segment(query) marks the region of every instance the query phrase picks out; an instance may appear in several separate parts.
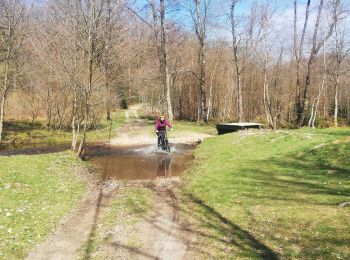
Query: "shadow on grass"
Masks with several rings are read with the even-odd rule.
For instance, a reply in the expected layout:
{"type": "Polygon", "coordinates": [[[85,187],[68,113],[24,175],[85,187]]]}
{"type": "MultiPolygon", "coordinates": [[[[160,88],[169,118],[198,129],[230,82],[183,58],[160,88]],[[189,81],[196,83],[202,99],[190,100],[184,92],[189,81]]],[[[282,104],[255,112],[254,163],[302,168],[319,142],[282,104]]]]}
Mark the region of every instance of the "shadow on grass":
{"type": "Polygon", "coordinates": [[[8,131],[26,131],[39,129],[43,129],[44,127],[44,126],[43,122],[36,121],[32,122],[28,121],[5,121],[4,124],[4,129],[6,129],[8,131]]]}
{"type": "MultiPolygon", "coordinates": [[[[211,230],[215,230],[216,235],[205,232],[195,231],[197,230],[191,231],[196,235],[209,238],[214,240],[214,241],[226,244],[226,246],[231,246],[239,248],[245,256],[253,257],[257,257],[260,259],[279,259],[278,254],[272,250],[272,249],[256,238],[248,231],[243,229],[238,225],[234,223],[214,209],[214,208],[208,205],[203,201],[192,194],[186,194],[187,199],[196,205],[202,213],[191,210],[192,211],[185,214],[191,214],[192,217],[197,217],[197,219],[201,219],[201,225],[209,226],[211,230]],[[203,211],[205,215],[205,220],[203,217],[203,211]]],[[[227,253],[229,256],[230,254],[228,251],[227,253]]]]}
{"type": "Polygon", "coordinates": [[[184,209],[184,214],[194,220],[195,226],[199,226],[200,232],[193,230],[189,230],[211,242],[209,247],[216,247],[215,252],[224,252],[225,248],[237,248],[243,257],[254,258],[275,259],[279,256],[289,257],[293,254],[297,258],[324,258],[331,259],[337,251],[346,258],[348,251],[344,250],[343,246],[349,243],[348,226],[346,221],[347,211],[336,205],[350,199],[350,149],[349,142],[344,143],[331,143],[316,150],[305,149],[303,156],[285,155],[262,160],[238,162],[230,168],[230,162],[224,162],[226,167],[222,172],[217,171],[208,178],[196,183],[195,191],[189,190],[184,203],[195,203],[184,209]],[[229,211],[231,206],[247,212],[248,223],[253,223],[252,233],[243,229],[236,223],[234,214],[229,211]],[[265,241],[271,241],[280,248],[275,252],[267,246],[265,241]],[[291,240],[285,241],[279,237],[275,237],[276,233],[286,234],[291,240]],[[221,203],[225,211],[215,209],[215,203],[221,203]],[[259,241],[253,234],[265,235],[265,240],[259,241]],[[253,206],[257,206],[261,209],[253,213],[249,211],[253,206]],[[274,217],[270,219],[269,212],[273,208],[274,217]],[[234,204],[236,200],[240,201],[238,206],[234,204]],[[223,190],[214,190],[221,186],[223,190]]]}
{"type": "Polygon", "coordinates": [[[259,194],[264,194],[259,196],[257,192],[253,192],[249,195],[264,198],[300,202],[304,202],[309,204],[330,205],[334,205],[333,201],[339,197],[350,197],[350,191],[350,165],[346,165],[346,161],[340,167],[329,162],[333,159],[315,158],[312,160],[305,158],[294,158],[287,160],[285,158],[279,159],[273,159],[265,160],[259,162],[259,170],[255,167],[246,167],[239,169],[242,173],[241,178],[248,179],[248,185],[252,188],[259,185],[259,194]],[[325,203],[325,198],[331,203],[325,203]],[[300,200],[300,198],[305,198],[306,195],[307,199],[300,200]]]}
{"type": "MultiPolygon", "coordinates": [[[[178,240],[182,241],[187,246],[187,250],[203,256],[207,259],[215,259],[221,257],[216,253],[221,252],[226,258],[242,256],[247,258],[270,259],[279,259],[278,254],[262,242],[257,239],[248,231],[243,229],[238,225],[234,223],[191,193],[187,193],[180,204],[190,205],[180,211],[184,215],[185,219],[193,218],[200,222],[199,226],[206,228],[194,228],[181,221],[179,226],[173,224],[171,228],[162,225],[158,218],[161,215],[165,213],[153,208],[151,212],[143,219],[150,224],[153,228],[159,232],[178,240]],[[208,247],[207,240],[212,242],[208,247]],[[236,252],[235,248],[238,248],[239,253],[236,252]],[[178,228],[178,231],[174,230],[174,227],[178,228]]],[[[180,222],[178,199],[171,188],[162,193],[158,194],[163,197],[165,202],[173,209],[172,220],[176,223],[180,222]]],[[[151,258],[154,256],[137,248],[128,248],[124,247],[133,253],[151,258]]],[[[151,187],[149,188],[155,192],[159,192],[151,187]]],[[[118,244],[114,246],[121,247],[118,244]]]]}

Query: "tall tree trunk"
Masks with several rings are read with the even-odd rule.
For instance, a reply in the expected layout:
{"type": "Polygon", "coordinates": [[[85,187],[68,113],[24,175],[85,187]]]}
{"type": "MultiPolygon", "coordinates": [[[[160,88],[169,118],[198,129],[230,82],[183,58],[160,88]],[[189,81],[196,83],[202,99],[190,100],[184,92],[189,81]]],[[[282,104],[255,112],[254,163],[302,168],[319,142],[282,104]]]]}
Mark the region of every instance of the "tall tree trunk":
{"type": "Polygon", "coordinates": [[[109,78],[107,78],[106,81],[106,120],[111,120],[111,95],[112,97],[110,82],[109,83],[109,78]]]}
{"type": "Polygon", "coordinates": [[[111,14],[111,0],[107,0],[106,2],[107,8],[107,15],[106,22],[107,26],[106,39],[106,44],[104,52],[104,63],[106,91],[106,120],[111,120],[111,105],[112,101],[111,100],[112,96],[111,89],[111,82],[110,77],[111,79],[110,58],[110,49],[112,41],[112,35],[111,14]]]}
{"type": "Polygon", "coordinates": [[[350,98],[348,98],[347,101],[347,121],[349,125],[350,122],[350,98]]]}
{"type": "MultiPolygon", "coordinates": [[[[270,90],[268,78],[269,55],[268,33],[269,21],[269,19],[268,6],[266,6],[266,10],[265,11],[262,15],[262,19],[263,39],[264,47],[265,51],[264,56],[264,66],[263,70],[264,74],[263,91],[263,102],[266,116],[268,124],[273,129],[277,128],[276,127],[276,123],[274,122],[274,118],[272,115],[272,107],[271,103],[270,90]]],[[[282,55],[282,51],[280,56],[281,57],[282,55]]],[[[277,116],[276,118],[277,121],[277,116]]],[[[276,114],[277,115],[277,111],[276,114]]]]}
{"type": "Polygon", "coordinates": [[[196,30],[199,42],[199,64],[200,68],[199,79],[199,83],[200,105],[200,117],[203,122],[207,123],[206,110],[207,112],[206,101],[206,88],[205,90],[206,84],[206,41],[206,15],[203,16],[201,12],[201,2],[200,0],[196,0],[196,15],[197,19],[196,30]]]}
{"type": "Polygon", "coordinates": [[[275,129],[276,124],[274,122],[271,111],[271,103],[269,87],[267,71],[268,55],[269,54],[265,54],[265,60],[264,73],[263,92],[263,100],[265,112],[268,124],[273,129],[275,129]]]}
{"type": "Polygon", "coordinates": [[[166,81],[167,89],[166,93],[167,101],[168,114],[170,122],[171,120],[172,122],[174,118],[172,105],[171,96],[171,88],[172,84],[170,83],[171,81],[171,74],[169,73],[168,66],[166,66],[166,81]]]}
{"type": "Polygon", "coordinates": [[[160,0],[160,18],[161,40],[161,44],[160,49],[161,57],[160,61],[162,77],[164,96],[164,98],[166,98],[167,107],[167,111],[169,118],[170,121],[173,121],[172,100],[171,102],[171,85],[170,83],[171,79],[171,75],[169,71],[169,69],[167,57],[166,38],[165,23],[165,7],[164,0],[160,0]]]}
{"type": "Polygon", "coordinates": [[[326,57],[326,52],[325,47],[324,45],[323,60],[323,72],[321,84],[319,88],[319,92],[317,96],[313,101],[311,109],[311,114],[308,125],[310,127],[315,128],[315,122],[317,115],[318,107],[319,103],[325,84],[327,70],[326,57]]]}
{"type": "Polygon", "coordinates": [[[2,140],[3,130],[4,113],[5,105],[5,101],[9,83],[9,76],[10,70],[9,72],[10,64],[10,60],[11,50],[10,46],[7,47],[6,58],[5,71],[4,78],[4,82],[3,87],[1,92],[0,101],[0,144],[2,140]]]}
{"type": "Polygon", "coordinates": [[[231,21],[232,41],[233,55],[235,67],[236,80],[234,81],[236,82],[237,96],[236,101],[237,99],[237,108],[238,120],[239,122],[243,122],[244,118],[243,117],[243,100],[242,91],[241,74],[241,70],[239,65],[238,50],[238,45],[236,27],[235,8],[237,1],[238,0],[232,0],[231,5],[231,13],[230,11],[231,16],[230,17],[231,21]]]}
{"type": "Polygon", "coordinates": [[[201,114],[201,119],[205,122],[207,122],[206,113],[207,108],[206,107],[206,92],[205,88],[206,82],[206,74],[205,70],[206,60],[206,48],[204,40],[201,40],[200,47],[200,94],[201,114]]]}
{"type": "Polygon", "coordinates": [[[4,112],[5,99],[5,95],[3,93],[0,98],[1,98],[0,101],[0,144],[2,140],[3,128],[4,112]]]}
{"type": "Polygon", "coordinates": [[[75,151],[77,142],[78,134],[76,129],[76,125],[77,119],[76,121],[77,113],[77,98],[76,83],[74,83],[73,90],[73,113],[71,125],[72,127],[72,139],[71,150],[75,151]]]}
{"type": "Polygon", "coordinates": [[[335,87],[334,102],[334,127],[338,127],[338,98],[339,92],[340,80],[339,69],[339,65],[337,66],[336,77],[335,87]]]}
{"type": "Polygon", "coordinates": [[[84,120],[83,137],[79,147],[78,155],[80,158],[84,158],[85,148],[86,148],[87,136],[88,125],[90,118],[90,100],[92,92],[93,84],[93,69],[95,54],[95,37],[96,30],[95,3],[93,0],[90,7],[91,8],[90,13],[91,11],[90,17],[88,33],[88,41],[89,45],[88,56],[88,79],[87,86],[84,90],[84,105],[85,111],[84,120]]]}
{"type": "Polygon", "coordinates": [[[312,43],[312,47],[308,62],[305,82],[303,96],[303,100],[297,124],[299,128],[303,126],[304,120],[309,107],[309,88],[311,83],[311,79],[314,60],[320,49],[329,38],[332,34],[335,27],[338,21],[337,12],[340,2],[340,0],[336,0],[334,4],[334,11],[333,20],[328,32],[324,38],[320,41],[318,41],[318,33],[320,24],[321,16],[324,4],[324,0],[320,0],[320,4],[319,4],[317,17],[313,34],[312,43]]]}
{"type": "Polygon", "coordinates": [[[160,97],[161,105],[161,112],[162,114],[166,112],[168,113],[170,121],[174,120],[173,119],[173,114],[171,100],[171,95],[170,74],[168,66],[167,57],[166,43],[165,20],[165,9],[164,0],[160,0],[160,4],[159,17],[158,12],[156,6],[155,0],[153,0],[150,2],[152,9],[153,23],[154,43],[156,47],[159,63],[159,71],[161,80],[161,84],[162,88],[160,97]],[[160,18],[160,27],[158,24],[158,18],[160,18]],[[160,40],[159,37],[159,30],[160,32],[160,40]]]}
{"type": "Polygon", "coordinates": [[[305,16],[302,34],[301,37],[299,46],[296,45],[297,39],[297,0],[295,0],[294,3],[294,53],[296,60],[296,105],[297,121],[299,121],[301,117],[302,111],[301,89],[301,77],[300,73],[302,56],[303,50],[306,31],[307,26],[309,17],[310,8],[310,4],[311,0],[308,0],[306,6],[305,16]]]}
{"type": "Polygon", "coordinates": [[[209,121],[210,114],[212,109],[213,87],[213,83],[214,79],[217,69],[218,62],[219,56],[219,47],[216,51],[216,56],[214,68],[211,75],[209,91],[208,107],[207,112],[207,121],[209,121]]]}

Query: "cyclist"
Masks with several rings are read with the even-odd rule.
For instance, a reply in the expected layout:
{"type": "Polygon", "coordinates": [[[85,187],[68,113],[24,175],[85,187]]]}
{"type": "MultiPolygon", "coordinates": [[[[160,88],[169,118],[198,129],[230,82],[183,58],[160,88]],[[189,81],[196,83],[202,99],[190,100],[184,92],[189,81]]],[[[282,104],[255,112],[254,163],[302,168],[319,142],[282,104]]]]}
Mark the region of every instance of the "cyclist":
{"type": "Polygon", "coordinates": [[[155,125],[155,131],[158,137],[158,145],[160,144],[161,138],[161,133],[167,132],[166,131],[166,127],[168,127],[170,131],[171,129],[172,131],[172,126],[168,120],[166,119],[164,115],[162,115],[156,120],[155,125]]]}

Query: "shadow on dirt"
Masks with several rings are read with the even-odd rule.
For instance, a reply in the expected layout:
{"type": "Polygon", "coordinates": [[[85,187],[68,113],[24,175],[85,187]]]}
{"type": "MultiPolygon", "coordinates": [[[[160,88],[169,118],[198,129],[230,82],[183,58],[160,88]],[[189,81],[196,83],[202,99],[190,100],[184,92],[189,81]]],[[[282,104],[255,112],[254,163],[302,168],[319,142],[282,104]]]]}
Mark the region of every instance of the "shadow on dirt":
{"type": "MultiPolygon", "coordinates": [[[[183,241],[187,248],[186,251],[191,252],[195,255],[199,254],[209,259],[214,259],[218,256],[213,252],[223,252],[225,257],[232,257],[238,255],[229,248],[235,247],[239,249],[246,254],[242,257],[274,260],[279,259],[278,254],[262,242],[257,239],[249,232],[243,229],[225,217],[201,200],[192,194],[187,194],[185,199],[182,203],[194,204],[189,209],[180,211],[178,199],[173,191],[173,187],[161,187],[147,186],[165,201],[164,202],[168,204],[168,208],[172,211],[172,220],[174,224],[171,225],[172,229],[168,227],[160,225],[158,218],[163,213],[153,207],[151,211],[143,220],[152,226],[154,230],[157,230],[159,234],[171,234],[176,239],[183,241]],[[190,218],[194,218],[200,221],[200,226],[206,226],[210,228],[198,230],[193,228],[185,223],[180,216],[180,213],[184,219],[190,218]],[[209,239],[220,243],[211,243],[209,248],[205,239],[209,239]],[[176,230],[173,230],[174,226],[176,230]]],[[[156,257],[138,248],[126,248],[132,253],[145,256],[151,259],[157,259],[156,257]]]]}
{"type": "Polygon", "coordinates": [[[123,248],[125,249],[134,255],[142,256],[143,257],[148,259],[159,260],[161,259],[158,257],[143,251],[135,247],[130,246],[121,244],[119,243],[111,243],[112,246],[116,248],[123,248]]]}

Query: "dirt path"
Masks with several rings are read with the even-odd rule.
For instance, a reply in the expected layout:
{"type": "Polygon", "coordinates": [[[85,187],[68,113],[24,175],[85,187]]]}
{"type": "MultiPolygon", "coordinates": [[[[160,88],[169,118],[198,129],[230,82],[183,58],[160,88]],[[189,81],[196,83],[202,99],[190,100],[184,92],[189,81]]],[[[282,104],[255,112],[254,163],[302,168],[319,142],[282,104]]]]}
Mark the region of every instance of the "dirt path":
{"type": "MultiPolygon", "coordinates": [[[[114,146],[142,145],[150,145],[156,143],[156,137],[153,130],[154,128],[153,124],[148,124],[146,120],[139,119],[138,112],[137,114],[138,107],[134,106],[125,112],[125,116],[128,123],[119,129],[117,137],[111,139],[110,144],[114,146]]],[[[175,130],[169,135],[169,144],[186,144],[197,143],[202,141],[206,138],[212,137],[211,135],[202,133],[188,132],[177,132],[176,129],[176,124],[174,127],[175,130]]]]}
{"type": "Polygon", "coordinates": [[[155,201],[151,211],[147,217],[141,220],[136,226],[134,231],[138,234],[142,241],[142,246],[137,251],[133,250],[129,250],[127,259],[149,259],[151,255],[153,259],[175,260],[184,259],[187,251],[187,242],[181,238],[182,236],[182,232],[179,223],[179,216],[177,200],[171,189],[163,186],[160,186],[155,189],[155,201]]]}
{"type": "MultiPolygon", "coordinates": [[[[194,252],[191,246],[192,242],[192,235],[185,230],[180,220],[178,202],[173,190],[180,184],[180,179],[176,177],[164,179],[158,179],[149,183],[146,187],[152,190],[154,194],[152,207],[145,216],[134,218],[131,216],[132,221],[127,224],[123,223],[110,226],[108,230],[103,233],[101,237],[109,237],[103,243],[99,245],[96,252],[94,253],[95,259],[128,259],[147,260],[151,259],[156,260],[177,260],[194,259],[194,252]]],[[[126,214],[121,218],[129,218],[126,214]]],[[[143,184],[138,184],[134,183],[133,185],[140,185],[144,187],[143,184]]]]}
{"type": "MultiPolygon", "coordinates": [[[[173,181],[169,179],[170,186],[161,182],[153,181],[154,186],[155,202],[149,214],[132,228],[132,233],[139,237],[142,241],[142,246],[136,247],[132,247],[128,246],[124,243],[127,239],[128,234],[121,234],[114,243],[113,248],[118,248],[123,251],[123,256],[111,259],[182,259],[186,258],[187,249],[186,240],[181,238],[181,231],[179,223],[177,200],[172,191],[173,181]]],[[[40,244],[30,253],[26,259],[32,260],[45,259],[77,259],[84,256],[80,255],[83,247],[87,247],[90,240],[94,237],[100,212],[108,207],[108,201],[111,196],[118,188],[116,183],[111,181],[90,182],[90,189],[84,197],[79,207],[74,210],[44,242],[40,244]]],[[[124,146],[128,146],[140,144],[154,144],[155,140],[155,136],[151,134],[153,126],[148,125],[146,121],[138,118],[137,110],[133,108],[125,112],[128,123],[119,130],[119,135],[115,138],[111,140],[111,145],[124,146]]],[[[192,133],[174,137],[169,141],[172,143],[192,143],[210,136],[208,135],[192,133]]]]}
{"type": "Polygon", "coordinates": [[[82,246],[89,238],[93,233],[97,223],[97,218],[100,211],[107,203],[109,197],[116,191],[117,187],[113,182],[104,182],[102,183],[92,183],[88,191],[84,197],[79,207],[74,210],[66,219],[64,219],[55,232],[48,237],[44,242],[40,244],[28,255],[26,259],[31,260],[45,259],[66,260],[79,258],[79,252],[82,246]]]}

